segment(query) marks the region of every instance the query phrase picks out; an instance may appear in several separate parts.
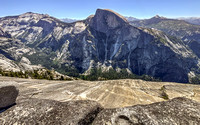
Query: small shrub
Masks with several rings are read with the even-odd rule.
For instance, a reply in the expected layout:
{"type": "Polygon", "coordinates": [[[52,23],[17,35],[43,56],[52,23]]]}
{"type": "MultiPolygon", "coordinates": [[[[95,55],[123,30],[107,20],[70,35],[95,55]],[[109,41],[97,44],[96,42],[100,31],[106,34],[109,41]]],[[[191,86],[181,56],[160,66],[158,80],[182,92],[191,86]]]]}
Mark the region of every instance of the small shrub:
{"type": "Polygon", "coordinates": [[[170,99],[169,98],[166,92],[166,90],[165,86],[162,86],[160,90],[161,92],[160,97],[166,100],[170,99]]]}

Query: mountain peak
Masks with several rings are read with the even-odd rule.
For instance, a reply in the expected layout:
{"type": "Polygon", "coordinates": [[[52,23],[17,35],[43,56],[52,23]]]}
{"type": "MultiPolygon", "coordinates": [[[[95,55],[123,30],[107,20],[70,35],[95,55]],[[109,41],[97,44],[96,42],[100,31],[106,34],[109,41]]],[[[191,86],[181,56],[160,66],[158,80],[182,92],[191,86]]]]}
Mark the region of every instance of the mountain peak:
{"type": "Polygon", "coordinates": [[[128,22],[125,17],[124,17],[117,13],[111,10],[107,9],[97,9],[95,14],[93,18],[90,23],[90,26],[95,29],[101,32],[107,33],[106,32],[110,29],[112,29],[123,26],[123,25],[128,24],[128,22]]]}
{"type": "Polygon", "coordinates": [[[122,19],[124,20],[122,21],[128,22],[126,18],[118,13],[112,10],[108,9],[97,9],[97,11],[107,11],[114,14],[122,19]]]}
{"type": "Polygon", "coordinates": [[[140,20],[136,18],[131,16],[125,16],[125,17],[129,22],[132,21],[137,21],[140,20]]]}
{"type": "Polygon", "coordinates": [[[155,15],[154,18],[161,18],[161,16],[157,15],[155,15]]]}
{"type": "Polygon", "coordinates": [[[49,17],[49,15],[47,14],[42,14],[31,12],[27,12],[25,13],[20,15],[20,17],[49,17]]]}
{"type": "Polygon", "coordinates": [[[167,19],[167,18],[162,16],[156,15],[153,17],[151,18],[154,19],[167,19]]]}
{"type": "Polygon", "coordinates": [[[33,12],[25,12],[27,13],[23,13],[26,14],[37,14],[33,12]]]}

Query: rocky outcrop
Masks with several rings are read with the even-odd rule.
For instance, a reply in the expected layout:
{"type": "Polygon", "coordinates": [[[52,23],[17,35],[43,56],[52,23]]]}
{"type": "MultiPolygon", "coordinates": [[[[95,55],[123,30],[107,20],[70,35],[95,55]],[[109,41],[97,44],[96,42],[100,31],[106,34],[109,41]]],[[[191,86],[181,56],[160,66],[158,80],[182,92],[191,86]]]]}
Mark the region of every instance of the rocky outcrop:
{"type": "Polygon", "coordinates": [[[167,124],[174,125],[181,124],[194,125],[198,125],[200,122],[200,103],[191,100],[186,98],[176,98],[171,100],[163,102],[155,103],[148,105],[138,105],[131,107],[122,108],[114,109],[105,109],[99,113],[92,124],[95,125],[136,125],[134,124],[141,125],[161,125],[159,124],[165,125],[169,125],[167,124]]]}
{"type": "Polygon", "coordinates": [[[0,115],[0,124],[4,125],[11,124],[27,124],[36,125],[40,124],[63,125],[84,125],[91,124],[97,115],[102,109],[102,107],[97,103],[93,101],[77,101],[63,102],[59,102],[51,100],[31,99],[22,99],[24,100],[19,100],[16,105],[8,109],[2,113],[0,115]]]}
{"type": "Polygon", "coordinates": [[[6,32],[0,27],[0,37],[6,37],[10,38],[12,36],[6,32]]]}
{"type": "Polygon", "coordinates": [[[10,106],[14,104],[15,104],[17,96],[18,96],[19,91],[14,84],[1,82],[0,85],[0,109],[2,109],[10,106]]]}

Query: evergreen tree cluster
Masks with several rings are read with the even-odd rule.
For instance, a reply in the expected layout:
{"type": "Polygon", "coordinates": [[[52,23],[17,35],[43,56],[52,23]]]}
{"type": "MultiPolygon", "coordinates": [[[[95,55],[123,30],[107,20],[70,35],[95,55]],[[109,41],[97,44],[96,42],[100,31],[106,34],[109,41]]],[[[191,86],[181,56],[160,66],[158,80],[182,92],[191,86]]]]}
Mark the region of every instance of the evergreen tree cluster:
{"type": "Polygon", "coordinates": [[[156,79],[152,77],[147,75],[143,75],[141,76],[130,73],[128,73],[126,69],[122,69],[121,71],[117,72],[117,71],[113,69],[109,69],[108,71],[104,72],[103,73],[101,68],[96,69],[98,68],[95,68],[91,69],[91,70],[89,75],[80,75],[79,77],[84,80],[94,81],[97,80],[107,80],[122,79],[140,79],[148,81],[161,81],[158,79],[156,79]]]}
{"type": "Polygon", "coordinates": [[[190,83],[195,84],[200,84],[200,75],[196,75],[196,76],[191,78],[190,81],[190,83]]]}
{"type": "MultiPolygon", "coordinates": [[[[1,68],[0,71],[0,75],[2,76],[15,77],[22,78],[26,78],[41,79],[54,80],[55,78],[54,79],[55,73],[54,75],[53,71],[51,71],[47,69],[43,70],[45,71],[40,70],[28,71],[23,72],[21,71],[17,72],[9,71],[3,71],[1,68]]],[[[72,80],[68,78],[63,77],[65,76],[60,76],[59,80],[72,80]]]]}

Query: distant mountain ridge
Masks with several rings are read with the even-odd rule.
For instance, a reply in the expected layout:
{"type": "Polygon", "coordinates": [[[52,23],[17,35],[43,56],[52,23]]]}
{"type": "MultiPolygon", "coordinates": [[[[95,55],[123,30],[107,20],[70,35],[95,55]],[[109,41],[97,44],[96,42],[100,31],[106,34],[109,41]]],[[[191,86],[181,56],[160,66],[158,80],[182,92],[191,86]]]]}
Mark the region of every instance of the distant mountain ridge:
{"type": "MultiPolygon", "coordinates": [[[[192,24],[199,25],[200,25],[200,17],[181,17],[179,18],[168,18],[171,19],[184,20],[185,21],[192,24]]],[[[61,19],[60,20],[67,23],[72,23],[80,20],[76,19],[66,18],[63,18],[61,19]]],[[[144,20],[145,19],[140,19],[130,16],[125,16],[125,17],[129,22],[134,21],[144,20]]],[[[157,15],[153,17],[155,17],[160,18],[158,17],[164,18],[165,18],[165,17],[157,15]]]]}
{"type": "MultiPolygon", "coordinates": [[[[4,31],[10,34],[12,38],[20,40],[24,46],[33,49],[30,54],[23,53],[20,58],[25,57],[33,64],[40,64],[47,68],[56,70],[63,73],[69,73],[74,76],[74,72],[81,73],[89,73],[91,69],[97,68],[101,68],[104,72],[112,69],[120,71],[120,70],[124,69],[129,72],[139,75],[143,75],[145,74],[165,81],[182,82],[189,82],[190,77],[194,76],[199,73],[199,59],[193,51],[182,41],[165,33],[155,29],[143,28],[139,28],[132,26],[133,24],[124,17],[117,13],[107,9],[97,9],[95,15],[91,16],[84,20],[78,21],[71,23],[66,23],[59,20],[46,14],[28,13],[16,16],[0,18],[0,25],[4,31]]],[[[162,21],[159,19],[166,20],[161,17],[155,17],[151,19],[158,23],[162,21]]],[[[151,21],[146,24],[153,24],[151,21]]]]}
{"type": "Polygon", "coordinates": [[[176,19],[183,20],[184,20],[192,24],[199,25],[200,25],[200,17],[180,17],[182,18],[178,18],[176,19]]]}
{"type": "Polygon", "coordinates": [[[176,37],[183,40],[193,51],[199,58],[200,56],[200,51],[199,53],[200,45],[200,27],[199,25],[195,25],[187,22],[183,20],[174,19],[162,18],[157,18],[153,17],[153,18],[142,20],[129,22],[134,26],[139,27],[154,28],[162,31],[167,33],[168,34],[176,37]]]}
{"type": "Polygon", "coordinates": [[[64,18],[63,18],[61,19],[60,20],[67,23],[72,23],[78,21],[77,19],[64,18]]]}
{"type": "Polygon", "coordinates": [[[125,17],[128,21],[132,21],[141,20],[134,17],[130,16],[129,16],[125,16],[125,17]]]}
{"type": "MultiPolygon", "coordinates": [[[[60,20],[67,23],[72,23],[80,20],[77,19],[65,18],[64,18],[60,19],[60,20]]],[[[139,19],[129,16],[125,16],[125,18],[129,21],[134,21],[139,20],[139,19]]]]}

